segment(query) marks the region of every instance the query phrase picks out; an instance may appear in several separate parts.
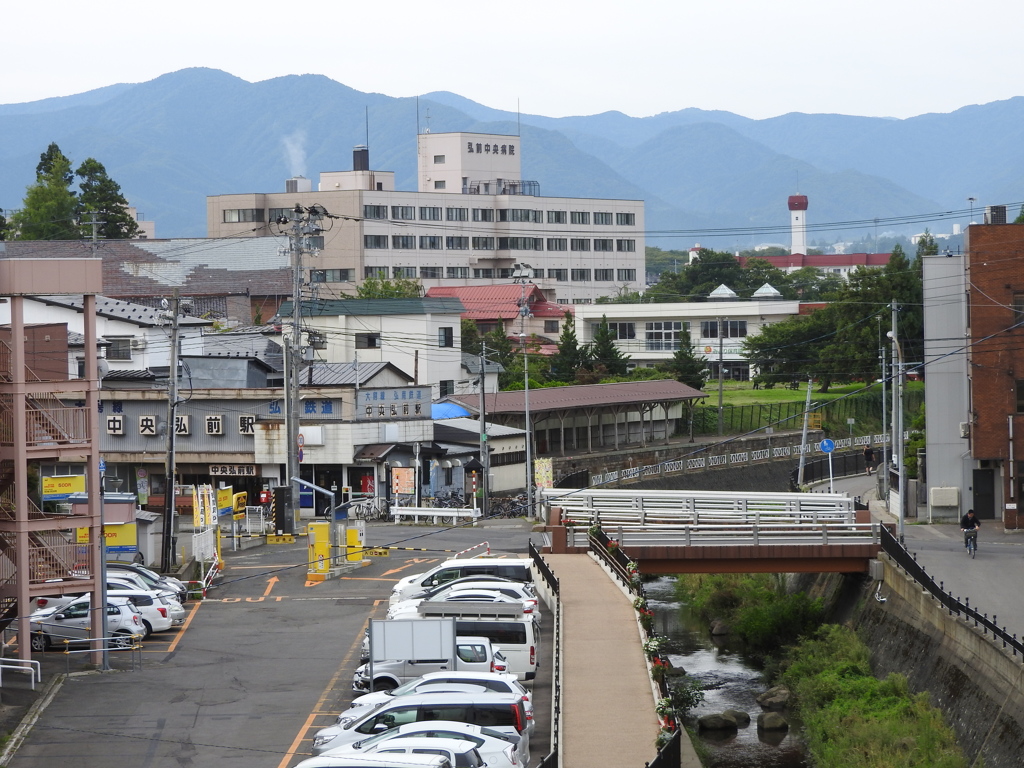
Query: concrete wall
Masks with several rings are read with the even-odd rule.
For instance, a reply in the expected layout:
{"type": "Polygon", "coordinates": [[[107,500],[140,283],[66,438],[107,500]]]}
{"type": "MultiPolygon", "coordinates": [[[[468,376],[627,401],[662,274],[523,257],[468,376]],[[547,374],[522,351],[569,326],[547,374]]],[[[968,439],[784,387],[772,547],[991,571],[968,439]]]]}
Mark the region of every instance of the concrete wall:
{"type": "Polygon", "coordinates": [[[869,598],[857,621],[857,630],[872,650],[872,663],[878,676],[896,672],[906,675],[912,692],[928,691],[933,703],[945,713],[970,764],[982,757],[986,768],[1017,768],[1024,753],[1024,667],[1020,656],[1014,658],[979,630],[950,614],[934,599],[883,556],[885,577],[881,590],[885,604],[869,598]]]}

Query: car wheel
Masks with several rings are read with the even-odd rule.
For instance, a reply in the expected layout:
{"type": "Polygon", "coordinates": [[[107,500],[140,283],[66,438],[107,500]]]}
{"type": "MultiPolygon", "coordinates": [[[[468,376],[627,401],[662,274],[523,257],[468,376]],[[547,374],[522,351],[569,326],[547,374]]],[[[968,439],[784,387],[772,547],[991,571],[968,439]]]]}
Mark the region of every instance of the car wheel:
{"type": "Polygon", "coordinates": [[[151,624],[147,621],[143,619],[143,623],[144,631],[141,639],[147,639],[153,632],[151,624]]]}
{"type": "Polygon", "coordinates": [[[110,647],[118,649],[126,649],[131,647],[133,642],[131,634],[121,631],[114,634],[110,641],[110,647]]]}
{"type": "Polygon", "coordinates": [[[373,690],[375,692],[385,692],[390,691],[397,687],[394,682],[387,680],[374,681],[373,690]]]}
{"type": "Polygon", "coordinates": [[[31,635],[30,644],[31,650],[37,652],[44,652],[48,650],[50,646],[50,639],[48,635],[40,632],[33,632],[31,635]]]}

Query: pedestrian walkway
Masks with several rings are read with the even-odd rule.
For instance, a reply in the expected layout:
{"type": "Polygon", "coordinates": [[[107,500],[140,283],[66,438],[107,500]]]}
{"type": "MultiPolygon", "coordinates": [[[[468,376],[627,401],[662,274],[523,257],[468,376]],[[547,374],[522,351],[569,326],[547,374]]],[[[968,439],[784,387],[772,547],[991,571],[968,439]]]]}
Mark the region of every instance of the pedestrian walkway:
{"type": "MultiPolygon", "coordinates": [[[[654,695],[642,648],[640,634],[631,600],[593,558],[586,554],[547,555],[543,556],[559,580],[563,634],[562,641],[561,742],[562,768],[591,768],[595,766],[642,767],[656,755],[655,740],[661,727],[654,706],[654,695]]],[[[699,768],[700,763],[688,738],[684,736],[682,743],[682,768],[699,768]]]]}

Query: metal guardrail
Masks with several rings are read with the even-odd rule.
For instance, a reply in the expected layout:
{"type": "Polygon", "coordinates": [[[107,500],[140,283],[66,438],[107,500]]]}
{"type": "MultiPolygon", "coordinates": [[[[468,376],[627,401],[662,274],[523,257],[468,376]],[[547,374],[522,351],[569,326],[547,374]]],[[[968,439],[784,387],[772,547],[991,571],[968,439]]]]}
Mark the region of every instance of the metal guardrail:
{"type": "MultiPolygon", "coordinates": [[[[608,537],[622,546],[709,546],[830,545],[879,544],[881,524],[875,523],[803,523],[796,521],[789,523],[761,524],[711,524],[672,526],[668,525],[648,526],[613,526],[606,529],[608,537]]],[[[570,528],[568,545],[573,546],[586,546],[593,539],[586,529],[570,528]]]]}
{"type": "Polygon", "coordinates": [[[558,579],[531,540],[528,545],[529,555],[541,576],[553,595],[554,604],[548,607],[552,610],[553,643],[552,697],[550,751],[538,764],[538,768],[559,768],[559,731],[561,724],[561,698],[562,684],[561,675],[562,669],[561,662],[562,648],[560,588],[558,579]]]}
{"type": "Polygon", "coordinates": [[[1024,662],[1024,643],[1014,634],[1008,633],[1005,627],[999,627],[995,613],[990,620],[987,614],[970,607],[968,596],[963,603],[951,593],[945,591],[943,582],[936,583],[927,573],[923,565],[918,563],[914,554],[908,551],[888,529],[883,528],[881,535],[882,550],[902,569],[946,608],[950,616],[956,615],[969,623],[973,622],[974,628],[981,628],[984,636],[991,634],[993,642],[1000,641],[1004,649],[1010,649],[1015,659],[1019,654],[1024,662]]]}
{"type": "Polygon", "coordinates": [[[407,507],[392,507],[390,514],[396,524],[400,523],[403,519],[418,523],[424,518],[423,522],[432,520],[434,525],[441,525],[447,522],[454,523],[458,520],[476,520],[482,518],[482,510],[471,508],[407,507]]]}
{"type": "Polygon", "coordinates": [[[0,659],[0,687],[2,687],[2,672],[6,669],[21,672],[28,672],[31,676],[31,687],[34,691],[36,682],[41,683],[41,662],[34,660],[30,660],[11,658],[0,659]]]}

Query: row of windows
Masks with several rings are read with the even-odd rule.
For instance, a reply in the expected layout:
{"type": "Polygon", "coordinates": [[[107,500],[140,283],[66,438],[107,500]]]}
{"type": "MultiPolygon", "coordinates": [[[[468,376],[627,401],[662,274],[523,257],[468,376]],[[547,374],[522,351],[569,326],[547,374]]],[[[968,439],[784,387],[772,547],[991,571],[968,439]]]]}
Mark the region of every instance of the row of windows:
{"type": "MultiPolygon", "coordinates": [[[[390,206],[390,219],[395,220],[417,220],[428,221],[452,221],[540,223],[559,224],[590,225],[592,216],[594,225],[606,225],[635,226],[635,212],[601,212],[550,210],[546,211],[535,209],[506,209],[423,206],[390,206]]],[[[389,218],[389,205],[366,205],[363,211],[363,218],[370,220],[385,220],[389,218]]],[[[289,209],[271,209],[271,220],[276,219],[275,212],[286,217],[289,209]]],[[[232,221],[263,221],[259,219],[229,219],[232,221]]],[[[262,218],[262,210],[247,212],[251,214],[259,213],[262,218]]],[[[225,221],[229,221],[227,217],[229,211],[225,211],[225,221]]],[[[244,212],[234,210],[235,214],[244,212]]]]}
{"type": "MultiPolygon", "coordinates": [[[[369,333],[359,333],[355,334],[355,348],[360,349],[378,349],[382,347],[381,334],[376,332],[369,333]]],[[[454,331],[453,327],[438,327],[438,347],[454,347],[454,331]]]]}
{"type": "MultiPolygon", "coordinates": [[[[402,266],[391,268],[390,278],[421,279],[441,279],[445,277],[451,279],[512,279],[514,270],[510,268],[474,268],[459,266],[451,266],[444,268],[437,266],[402,266]]],[[[533,269],[534,279],[550,279],[562,282],[571,280],[575,282],[610,282],[616,280],[620,282],[634,282],[636,278],[636,269],[554,269],[533,269]]],[[[388,267],[365,267],[365,278],[387,279],[389,276],[388,267]]],[[[350,270],[335,270],[345,272],[350,270]]]]}
{"type": "MultiPolygon", "coordinates": [[[[578,252],[625,252],[632,253],[636,251],[635,239],[587,238],[545,238],[525,237],[481,237],[426,235],[391,235],[390,248],[400,250],[422,249],[429,250],[469,250],[471,245],[473,250],[519,250],[563,252],[567,251],[578,252]]],[[[364,236],[364,249],[387,249],[389,245],[388,235],[368,235],[364,236]]]]}
{"type": "MultiPolygon", "coordinates": [[[[649,342],[663,342],[667,343],[678,342],[684,334],[689,334],[689,323],[684,321],[654,321],[645,323],[645,339],[649,342]]],[[[629,340],[636,338],[636,322],[609,322],[608,326],[614,339],[629,340]]],[[[722,321],[721,326],[722,338],[738,338],[747,336],[747,321],[742,320],[722,321]]],[[[719,321],[701,321],[701,338],[719,338],[719,321]]],[[[592,329],[596,329],[599,325],[592,322],[592,329]]],[[[664,348],[678,348],[678,346],[667,346],[664,348]]],[[[649,349],[656,348],[648,344],[649,349]]]]}

